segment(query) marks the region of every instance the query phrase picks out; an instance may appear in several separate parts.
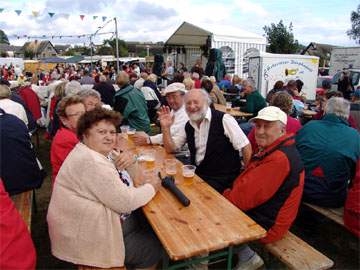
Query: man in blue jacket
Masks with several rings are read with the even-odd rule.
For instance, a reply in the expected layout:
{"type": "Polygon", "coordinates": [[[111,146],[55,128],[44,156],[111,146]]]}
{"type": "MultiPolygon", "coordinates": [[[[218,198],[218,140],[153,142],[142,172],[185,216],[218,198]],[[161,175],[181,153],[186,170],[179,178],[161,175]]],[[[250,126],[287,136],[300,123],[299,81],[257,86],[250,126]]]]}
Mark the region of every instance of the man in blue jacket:
{"type": "Polygon", "coordinates": [[[325,110],[325,114],[321,120],[317,120],[311,121],[298,131],[296,139],[297,147],[305,166],[305,181],[303,197],[305,201],[325,207],[339,207],[343,206],[346,198],[348,183],[354,178],[356,163],[360,155],[360,136],[357,130],[350,127],[347,121],[350,111],[350,103],[345,99],[338,97],[334,97],[328,100],[325,110]]]}

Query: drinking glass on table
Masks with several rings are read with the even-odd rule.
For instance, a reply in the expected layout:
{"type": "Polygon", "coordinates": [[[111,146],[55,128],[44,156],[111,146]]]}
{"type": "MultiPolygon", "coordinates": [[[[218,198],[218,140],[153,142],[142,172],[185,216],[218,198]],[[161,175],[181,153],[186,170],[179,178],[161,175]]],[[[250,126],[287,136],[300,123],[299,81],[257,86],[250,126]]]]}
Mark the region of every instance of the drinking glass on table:
{"type": "Polygon", "coordinates": [[[227,111],[231,111],[232,106],[232,102],[226,102],[226,109],[227,111]]]}
{"type": "Polygon", "coordinates": [[[146,168],[149,169],[155,168],[155,150],[150,149],[146,149],[142,154],[142,159],[145,163],[146,168]]]}
{"type": "Polygon", "coordinates": [[[184,181],[184,185],[191,185],[193,183],[193,179],[195,174],[196,166],[192,165],[183,165],[182,168],[182,173],[184,181]]]}
{"type": "Polygon", "coordinates": [[[128,135],[127,135],[129,127],[128,125],[122,125],[121,127],[120,125],[121,132],[123,136],[124,139],[128,139],[128,135]]]}
{"type": "Polygon", "coordinates": [[[128,140],[131,142],[133,142],[132,138],[135,133],[136,133],[136,129],[131,127],[129,127],[127,131],[128,140]]]}
{"type": "Polygon", "coordinates": [[[177,164],[175,159],[165,159],[165,171],[167,175],[171,176],[175,176],[177,172],[177,164]]]}

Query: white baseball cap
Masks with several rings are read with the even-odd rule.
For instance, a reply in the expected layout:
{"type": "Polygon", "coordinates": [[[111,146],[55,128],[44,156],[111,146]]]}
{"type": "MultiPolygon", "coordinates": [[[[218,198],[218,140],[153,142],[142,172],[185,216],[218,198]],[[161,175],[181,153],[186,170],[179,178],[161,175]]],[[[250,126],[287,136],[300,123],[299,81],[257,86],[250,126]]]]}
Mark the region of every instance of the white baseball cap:
{"type": "Polygon", "coordinates": [[[257,116],[253,118],[250,119],[249,122],[252,122],[258,119],[264,120],[267,121],[279,121],[283,123],[285,126],[287,123],[287,117],[286,113],[281,110],[280,108],[273,106],[268,106],[259,111],[257,116]]]}
{"type": "Polygon", "coordinates": [[[185,85],[182,83],[177,82],[173,83],[167,86],[164,91],[164,95],[175,92],[179,91],[185,93],[187,92],[185,88],[185,85]]]}

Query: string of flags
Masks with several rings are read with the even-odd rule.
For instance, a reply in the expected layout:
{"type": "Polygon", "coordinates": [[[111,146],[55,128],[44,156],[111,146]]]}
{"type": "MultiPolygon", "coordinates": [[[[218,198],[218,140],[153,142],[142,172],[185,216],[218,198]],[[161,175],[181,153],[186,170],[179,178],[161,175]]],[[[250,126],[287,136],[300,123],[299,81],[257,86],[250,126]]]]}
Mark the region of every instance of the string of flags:
{"type": "MultiPolygon", "coordinates": [[[[9,38],[15,38],[20,39],[20,38],[35,39],[53,39],[72,38],[87,38],[93,35],[94,34],[82,34],[80,35],[38,35],[34,36],[26,35],[8,35],[9,38]]],[[[101,32],[103,33],[99,33],[95,34],[98,36],[101,35],[114,34],[114,32],[101,32]]]]}
{"type": "MultiPolygon", "coordinates": [[[[31,16],[35,18],[39,17],[39,16],[44,14],[47,13],[47,15],[51,18],[56,18],[57,16],[66,18],[67,19],[69,18],[70,14],[63,13],[47,12],[43,12],[41,15],[40,11],[34,10],[31,11],[31,16]]],[[[88,17],[92,18],[94,20],[101,19],[103,23],[104,22],[105,22],[108,17],[106,16],[100,16],[96,15],[92,16],[89,15],[88,17]]],[[[23,10],[18,9],[16,10],[10,10],[10,12],[15,12],[19,17],[22,13],[23,15],[23,10]]],[[[80,13],[79,18],[83,21],[87,15],[81,14],[80,13]]],[[[0,8],[0,13],[1,13],[8,11],[4,8],[0,8]]]]}

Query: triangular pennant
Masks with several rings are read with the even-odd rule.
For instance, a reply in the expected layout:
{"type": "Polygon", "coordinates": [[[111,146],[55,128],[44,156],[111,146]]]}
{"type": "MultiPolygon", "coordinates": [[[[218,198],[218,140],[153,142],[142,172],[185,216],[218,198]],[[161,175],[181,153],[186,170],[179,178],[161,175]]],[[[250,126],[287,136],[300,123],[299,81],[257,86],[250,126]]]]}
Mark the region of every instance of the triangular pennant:
{"type": "Polygon", "coordinates": [[[0,8],[0,13],[3,12],[4,8],[0,8]]]}
{"type": "Polygon", "coordinates": [[[22,10],[15,10],[16,14],[19,16],[22,12],[22,10]]]}
{"type": "Polygon", "coordinates": [[[102,21],[104,22],[105,21],[107,17],[106,16],[102,16],[102,21]]]}
{"type": "Polygon", "coordinates": [[[52,18],[55,14],[56,13],[50,12],[48,12],[48,15],[52,18]]]}
{"type": "Polygon", "coordinates": [[[80,15],[80,19],[83,20],[85,16],[86,15],[80,15]]]}
{"type": "Polygon", "coordinates": [[[98,16],[93,16],[93,19],[96,20],[98,16]]]}
{"type": "Polygon", "coordinates": [[[39,11],[32,11],[33,18],[34,17],[38,17],[39,15],[39,11]]]}

